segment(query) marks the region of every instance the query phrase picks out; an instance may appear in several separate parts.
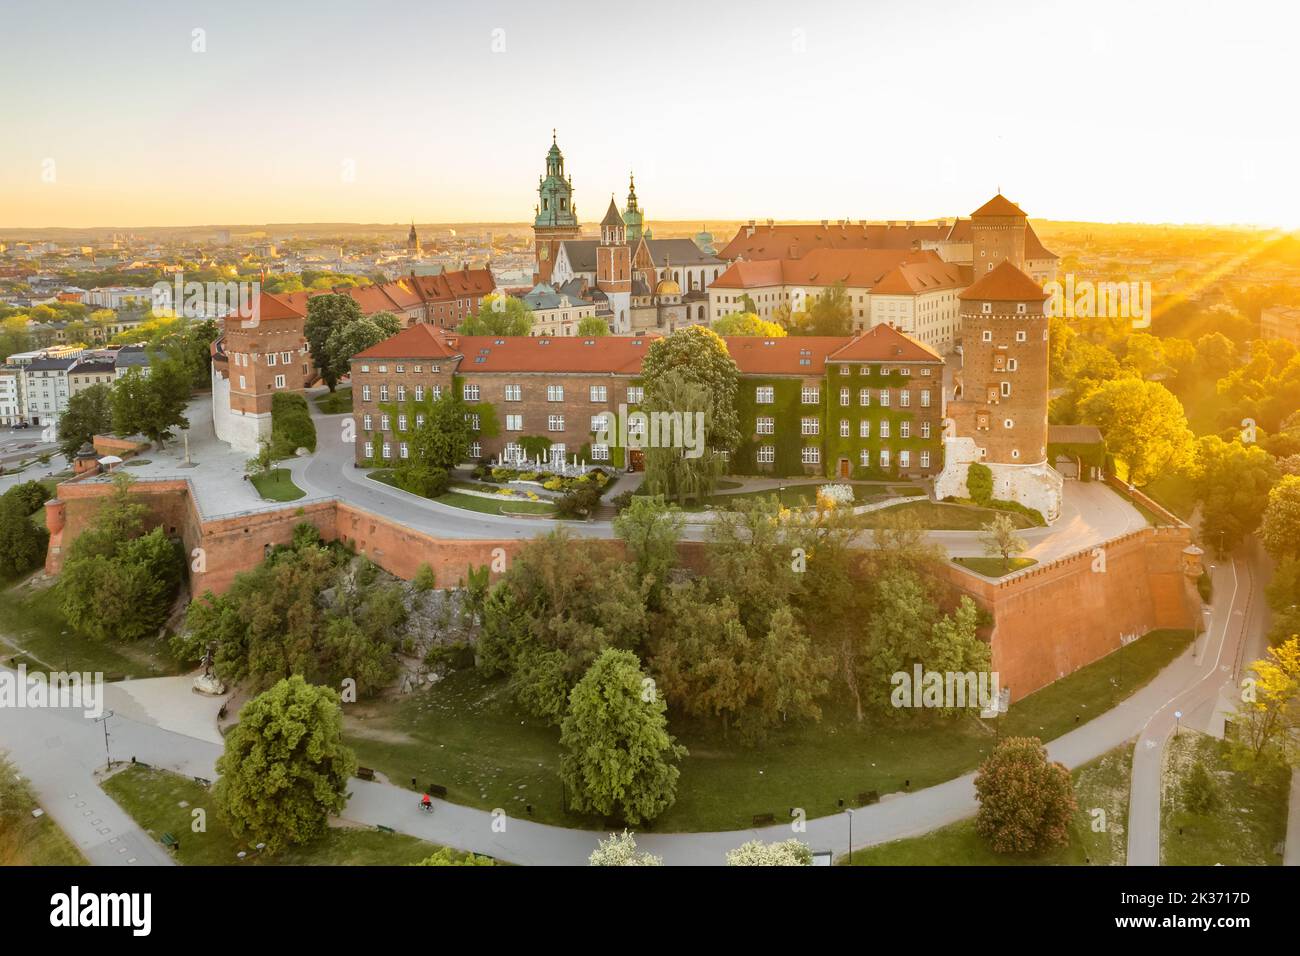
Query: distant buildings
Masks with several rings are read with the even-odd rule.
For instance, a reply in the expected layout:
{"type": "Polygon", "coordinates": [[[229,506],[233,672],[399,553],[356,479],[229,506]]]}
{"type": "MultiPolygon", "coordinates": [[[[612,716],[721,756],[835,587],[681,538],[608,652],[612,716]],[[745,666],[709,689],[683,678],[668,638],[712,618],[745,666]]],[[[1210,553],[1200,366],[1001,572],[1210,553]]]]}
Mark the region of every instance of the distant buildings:
{"type": "Polygon", "coordinates": [[[1300,308],[1284,306],[1265,307],[1261,312],[1261,338],[1266,339],[1280,339],[1288,341],[1300,347],[1300,308]]]}

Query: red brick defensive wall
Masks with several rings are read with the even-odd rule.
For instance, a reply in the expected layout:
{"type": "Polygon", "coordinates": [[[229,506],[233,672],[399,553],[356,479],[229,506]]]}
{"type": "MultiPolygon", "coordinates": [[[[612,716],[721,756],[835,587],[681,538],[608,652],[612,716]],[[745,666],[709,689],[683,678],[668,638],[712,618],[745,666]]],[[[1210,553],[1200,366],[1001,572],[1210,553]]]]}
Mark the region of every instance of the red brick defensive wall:
{"type": "MultiPolygon", "coordinates": [[[[1183,550],[1192,541],[1189,527],[1147,527],[1090,550],[1024,571],[1001,581],[987,580],[950,563],[946,571],[952,583],[991,612],[994,622],[991,634],[994,669],[1016,700],[1120,648],[1125,642],[1158,628],[1189,628],[1196,625],[1200,606],[1193,580],[1184,573],[1183,550]]],[[[290,543],[294,527],[306,521],[316,526],[325,540],[341,540],[393,575],[410,580],[423,562],[431,565],[439,586],[451,586],[463,579],[469,566],[503,567],[500,557],[511,559],[525,542],[518,539],[444,539],[413,530],[372,512],[335,500],[202,520],[185,479],[137,480],[131,489],[148,508],[146,528],[161,526],[181,538],[191,559],[190,588],[192,596],[227,590],[238,573],[258,565],[272,546],[290,543]]],[[[60,571],[67,545],[89,522],[113,486],[103,481],[72,480],[59,485],[57,497],[46,504],[50,540],[45,569],[51,575],[60,571]]],[[[682,557],[687,566],[698,566],[701,544],[685,542],[682,557]]]]}

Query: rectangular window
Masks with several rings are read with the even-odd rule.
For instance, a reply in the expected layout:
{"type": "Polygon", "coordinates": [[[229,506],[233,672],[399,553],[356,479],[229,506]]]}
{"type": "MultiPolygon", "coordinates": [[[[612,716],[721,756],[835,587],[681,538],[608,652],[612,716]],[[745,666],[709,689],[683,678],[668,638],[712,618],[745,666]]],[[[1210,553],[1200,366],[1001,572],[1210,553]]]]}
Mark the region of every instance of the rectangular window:
{"type": "Polygon", "coordinates": [[[1011,393],[1011,382],[1001,382],[1000,387],[1001,397],[1010,397],[1011,393]]]}
{"type": "Polygon", "coordinates": [[[363,430],[368,431],[372,430],[373,425],[372,420],[372,414],[365,414],[363,417],[363,430]]]}
{"type": "Polygon", "coordinates": [[[599,433],[605,428],[605,424],[607,417],[607,413],[599,413],[591,417],[591,433],[599,433]]]}
{"type": "Polygon", "coordinates": [[[758,417],[756,420],[756,430],[758,435],[773,435],[775,419],[772,417],[758,417]]]}
{"type": "Polygon", "coordinates": [[[605,403],[607,400],[607,386],[593,386],[589,387],[590,399],[591,402],[605,403]]]}
{"type": "Polygon", "coordinates": [[[901,450],[899,454],[899,468],[904,469],[910,467],[910,450],[901,450]]]}
{"type": "Polygon", "coordinates": [[[866,388],[862,388],[859,392],[859,405],[862,407],[870,407],[870,389],[866,388]]]}
{"type": "Polygon", "coordinates": [[[282,389],[286,387],[286,379],[284,375],[277,375],[275,378],[275,383],[274,387],[278,389],[282,389]]]}
{"type": "Polygon", "coordinates": [[[596,444],[591,446],[592,459],[595,461],[608,461],[610,457],[610,450],[608,445],[604,444],[596,444]]]}
{"type": "Polygon", "coordinates": [[[399,445],[399,458],[404,459],[409,459],[409,447],[407,442],[401,442],[399,445]]]}
{"type": "MultiPolygon", "coordinates": [[[[839,401],[840,405],[846,407],[850,405],[851,401],[851,392],[849,388],[845,387],[840,389],[839,394],[839,401]]],[[[842,367],[847,369],[847,366],[842,367]]]]}
{"type": "Polygon", "coordinates": [[[422,428],[425,422],[425,416],[422,414],[417,414],[415,418],[415,424],[417,429],[422,428]]]}
{"type": "Polygon", "coordinates": [[[820,463],[820,448],[816,446],[807,446],[802,449],[801,458],[803,464],[808,465],[816,465],[820,463]]]}
{"type": "Polygon", "coordinates": [[[424,402],[424,385],[417,385],[414,390],[415,400],[417,402],[424,402]]]}
{"type": "Polygon", "coordinates": [[[803,417],[801,420],[801,434],[806,436],[819,435],[819,419],[815,417],[803,417]]]}
{"type": "Polygon", "coordinates": [[[774,401],[774,388],[770,386],[760,386],[756,388],[756,404],[772,404],[774,401]]]}
{"type": "Polygon", "coordinates": [[[563,385],[547,385],[547,400],[550,402],[562,402],[564,399],[564,389],[563,385]]]}
{"type": "Polygon", "coordinates": [[[432,400],[437,401],[441,399],[442,389],[441,385],[433,385],[431,388],[431,396],[432,400]]]}
{"type": "Polygon", "coordinates": [[[880,438],[889,438],[891,434],[891,422],[887,419],[885,419],[880,422],[879,435],[880,438]]]}
{"type": "Polygon", "coordinates": [[[399,414],[398,419],[398,431],[403,432],[407,431],[407,424],[408,420],[406,414],[399,414]]]}
{"type": "Polygon", "coordinates": [[[900,406],[905,408],[910,406],[910,391],[905,389],[899,391],[900,402],[900,406]]]}
{"type": "Polygon", "coordinates": [[[626,391],[627,397],[628,404],[641,404],[644,400],[644,388],[641,386],[628,386],[626,391]]]}
{"type": "Polygon", "coordinates": [[[364,450],[363,452],[366,460],[373,459],[374,453],[374,447],[373,442],[364,442],[364,450]]]}
{"type": "Polygon", "coordinates": [[[919,456],[920,462],[920,467],[925,468],[929,468],[930,464],[930,453],[927,451],[921,451],[919,456]]]}
{"type": "Polygon", "coordinates": [[[390,443],[384,442],[382,445],[382,458],[386,460],[391,459],[392,455],[390,443]]]}
{"type": "Polygon", "coordinates": [[[868,449],[864,449],[860,451],[860,465],[865,468],[871,467],[872,462],[871,455],[871,451],[868,449]]]}
{"type": "Polygon", "coordinates": [[[871,424],[870,420],[864,419],[859,422],[859,438],[871,438],[871,424]]]}
{"type": "Polygon", "coordinates": [[[522,415],[514,414],[508,414],[506,417],[506,431],[522,431],[523,427],[522,423],[523,419],[522,415]]]}
{"type": "Polygon", "coordinates": [[[923,389],[920,393],[920,404],[922,408],[929,408],[931,404],[931,393],[929,389],[923,389]]]}
{"type": "Polygon", "coordinates": [[[406,390],[404,385],[397,385],[397,402],[404,402],[406,399],[405,394],[406,390]]]}
{"type": "Polygon", "coordinates": [[[887,449],[881,449],[879,455],[880,468],[887,469],[890,467],[890,451],[887,449]]]}
{"type": "Polygon", "coordinates": [[[506,401],[513,402],[521,401],[522,397],[522,389],[520,384],[509,384],[505,386],[504,395],[506,401]]]}
{"type": "Polygon", "coordinates": [[[773,464],[775,461],[775,446],[769,445],[763,445],[758,448],[757,453],[757,464],[773,464]]]}
{"type": "Polygon", "coordinates": [[[275,366],[277,363],[277,353],[268,353],[266,356],[266,364],[269,366],[275,366]]]}
{"type": "Polygon", "coordinates": [[[550,415],[548,418],[548,431],[555,432],[560,432],[564,431],[564,416],[560,415],[550,415]]]}
{"type": "Polygon", "coordinates": [[[291,363],[291,352],[280,352],[281,359],[281,363],[286,365],[291,363]]]}
{"type": "Polygon", "coordinates": [[[380,386],[379,395],[379,400],[386,403],[389,399],[389,391],[388,386],[385,384],[380,386]]]}
{"type": "Polygon", "coordinates": [[[390,431],[390,416],[387,414],[382,414],[380,418],[380,431],[390,431]]]}
{"type": "Polygon", "coordinates": [[[926,420],[921,422],[921,437],[928,440],[931,436],[931,425],[930,421],[926,420]]]}
{"type": "Polygon", "coordinates": [[[463,400],[468,401],[478,401],[480,396],[480,386],[477,384],[465,384],[463,387],[463,400]]]}
{"type": "Polygon", "coordinates": [[[404,373],[405,369],[404,365],[399,364],[395,366],[395,372],[401,374],[399,373],[404,373]]]}
{"type": "Polygon", "coordinates": [[[367,384],[362,386],[362,399],[366,402],[370,402],[372,397],[371,394],[371,386],[367,384]]]}
{"type": "Polygon", "coordinates": [[[879,405],[882,407],[889,407],[891,403],[890,398],[890,393],[888,389],[879,389],[879,405]]]}
{"type": "Polygon", "coordinates": [[[820,400],[820,389],[814,386],[804,386],[801,390],[801,403],[806,405],[809,404],[818,404],[820,400]]]}
{"type": "Polygon", "coordinates": [[[851,437],[851,425],[849,419],[841,419],[839,425],[839,435],[843,438],[851,437]]]}
{"type": "Polygon", "coordinates": [[[471,430],[476,431],[481,430],[481,422],[480,415],[475,413],[468,413],[465,417],[470,426],[471,430]]]}
{"type": "Polygon", "coordinates": [[[910,438],[910,421],[904,421],[900,422],[899,437],[905,439],[910,438]]]}
{"type": "Polygon", "coordinates": [[[473,458],[482,458],[482,446],[481,441],[475,441],[470,444],[469,456],[473,458]]]}

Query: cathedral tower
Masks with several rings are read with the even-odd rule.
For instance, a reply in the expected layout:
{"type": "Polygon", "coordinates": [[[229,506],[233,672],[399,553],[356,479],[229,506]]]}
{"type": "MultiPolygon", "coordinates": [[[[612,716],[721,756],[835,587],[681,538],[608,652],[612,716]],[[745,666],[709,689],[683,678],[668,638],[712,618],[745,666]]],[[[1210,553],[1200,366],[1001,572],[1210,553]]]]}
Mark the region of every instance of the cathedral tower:
{"type": "Polygon", "coordinates": [[[626,241],[634,247],[643,236],[643,212],[639,209],[637,197],[635,191],[634,177],[630,174],[629,181],[629,191],[627,199],[627,207],[621,216],[625,226],[626,241]]]}
{"type": "Polygon", "coordinates": [[[630,314],[632,274],[631,261],[631,249],[626,240],[626,226],[612,195],[608,209],[601,225],[601,237],[597,252],[597,287],[607,295],[612,312],[611,322],[616,335],[630,331],[630,314]]]}
{"type": "Polygon", "coordinates": [[[545,158],[546,174],[539,178],[538,202],[535,208],[534,237],[539,281],[548,281],[560,240],[577,238],[581,235],[576,208],[573,202],[573,188],[571,177],[566,177],[564,170],[564,158],[558,147],[553,129],[553,143],[545,158]]]}
{"type": "Polygon", "coordinates": [[[1007,261],[1023,272],[1026,262],[1025,252],[1027,224],[1027,216],[1017,205],[999,194],[973,213],[971,219],[972,259],[975,281],[990,273],[1003,261],[1007,261]]]}

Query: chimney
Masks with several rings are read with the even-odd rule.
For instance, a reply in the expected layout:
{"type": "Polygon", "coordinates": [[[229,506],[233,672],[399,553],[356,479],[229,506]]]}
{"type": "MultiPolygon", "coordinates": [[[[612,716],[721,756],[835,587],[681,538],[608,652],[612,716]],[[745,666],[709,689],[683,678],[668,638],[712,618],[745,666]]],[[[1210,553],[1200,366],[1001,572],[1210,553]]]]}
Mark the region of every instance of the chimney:
{"type": "Polygon", "coordinates": [[[910,228],[915,226],[915,221],[911,220],[907,220],[909,221],[906,221],[906,225],[909,229],[910,228]]]}
{"type": "Polygon", "coordinates": [[[755,231],[755,220],[749,220],[745,230],[745,234],[747,238],[753,236],[755,231]]]}
{"type": "Polygon", "coordinates": [[[939,220],[936,225],[941,229],[947,228],[948,224],[946,220],[939,220]]]}
{"type": "Polygon", "coordinates": [[[828,220],[824,219],[820,221],[821,228],[826,229],[828,228],[828,220]]]}
{"type": "Polygon", "coordinates": [[[896,225],[896,221],[892,220],[888,220],[887,222],[887,226],[891,228],[895,226],[896,225]]]}

